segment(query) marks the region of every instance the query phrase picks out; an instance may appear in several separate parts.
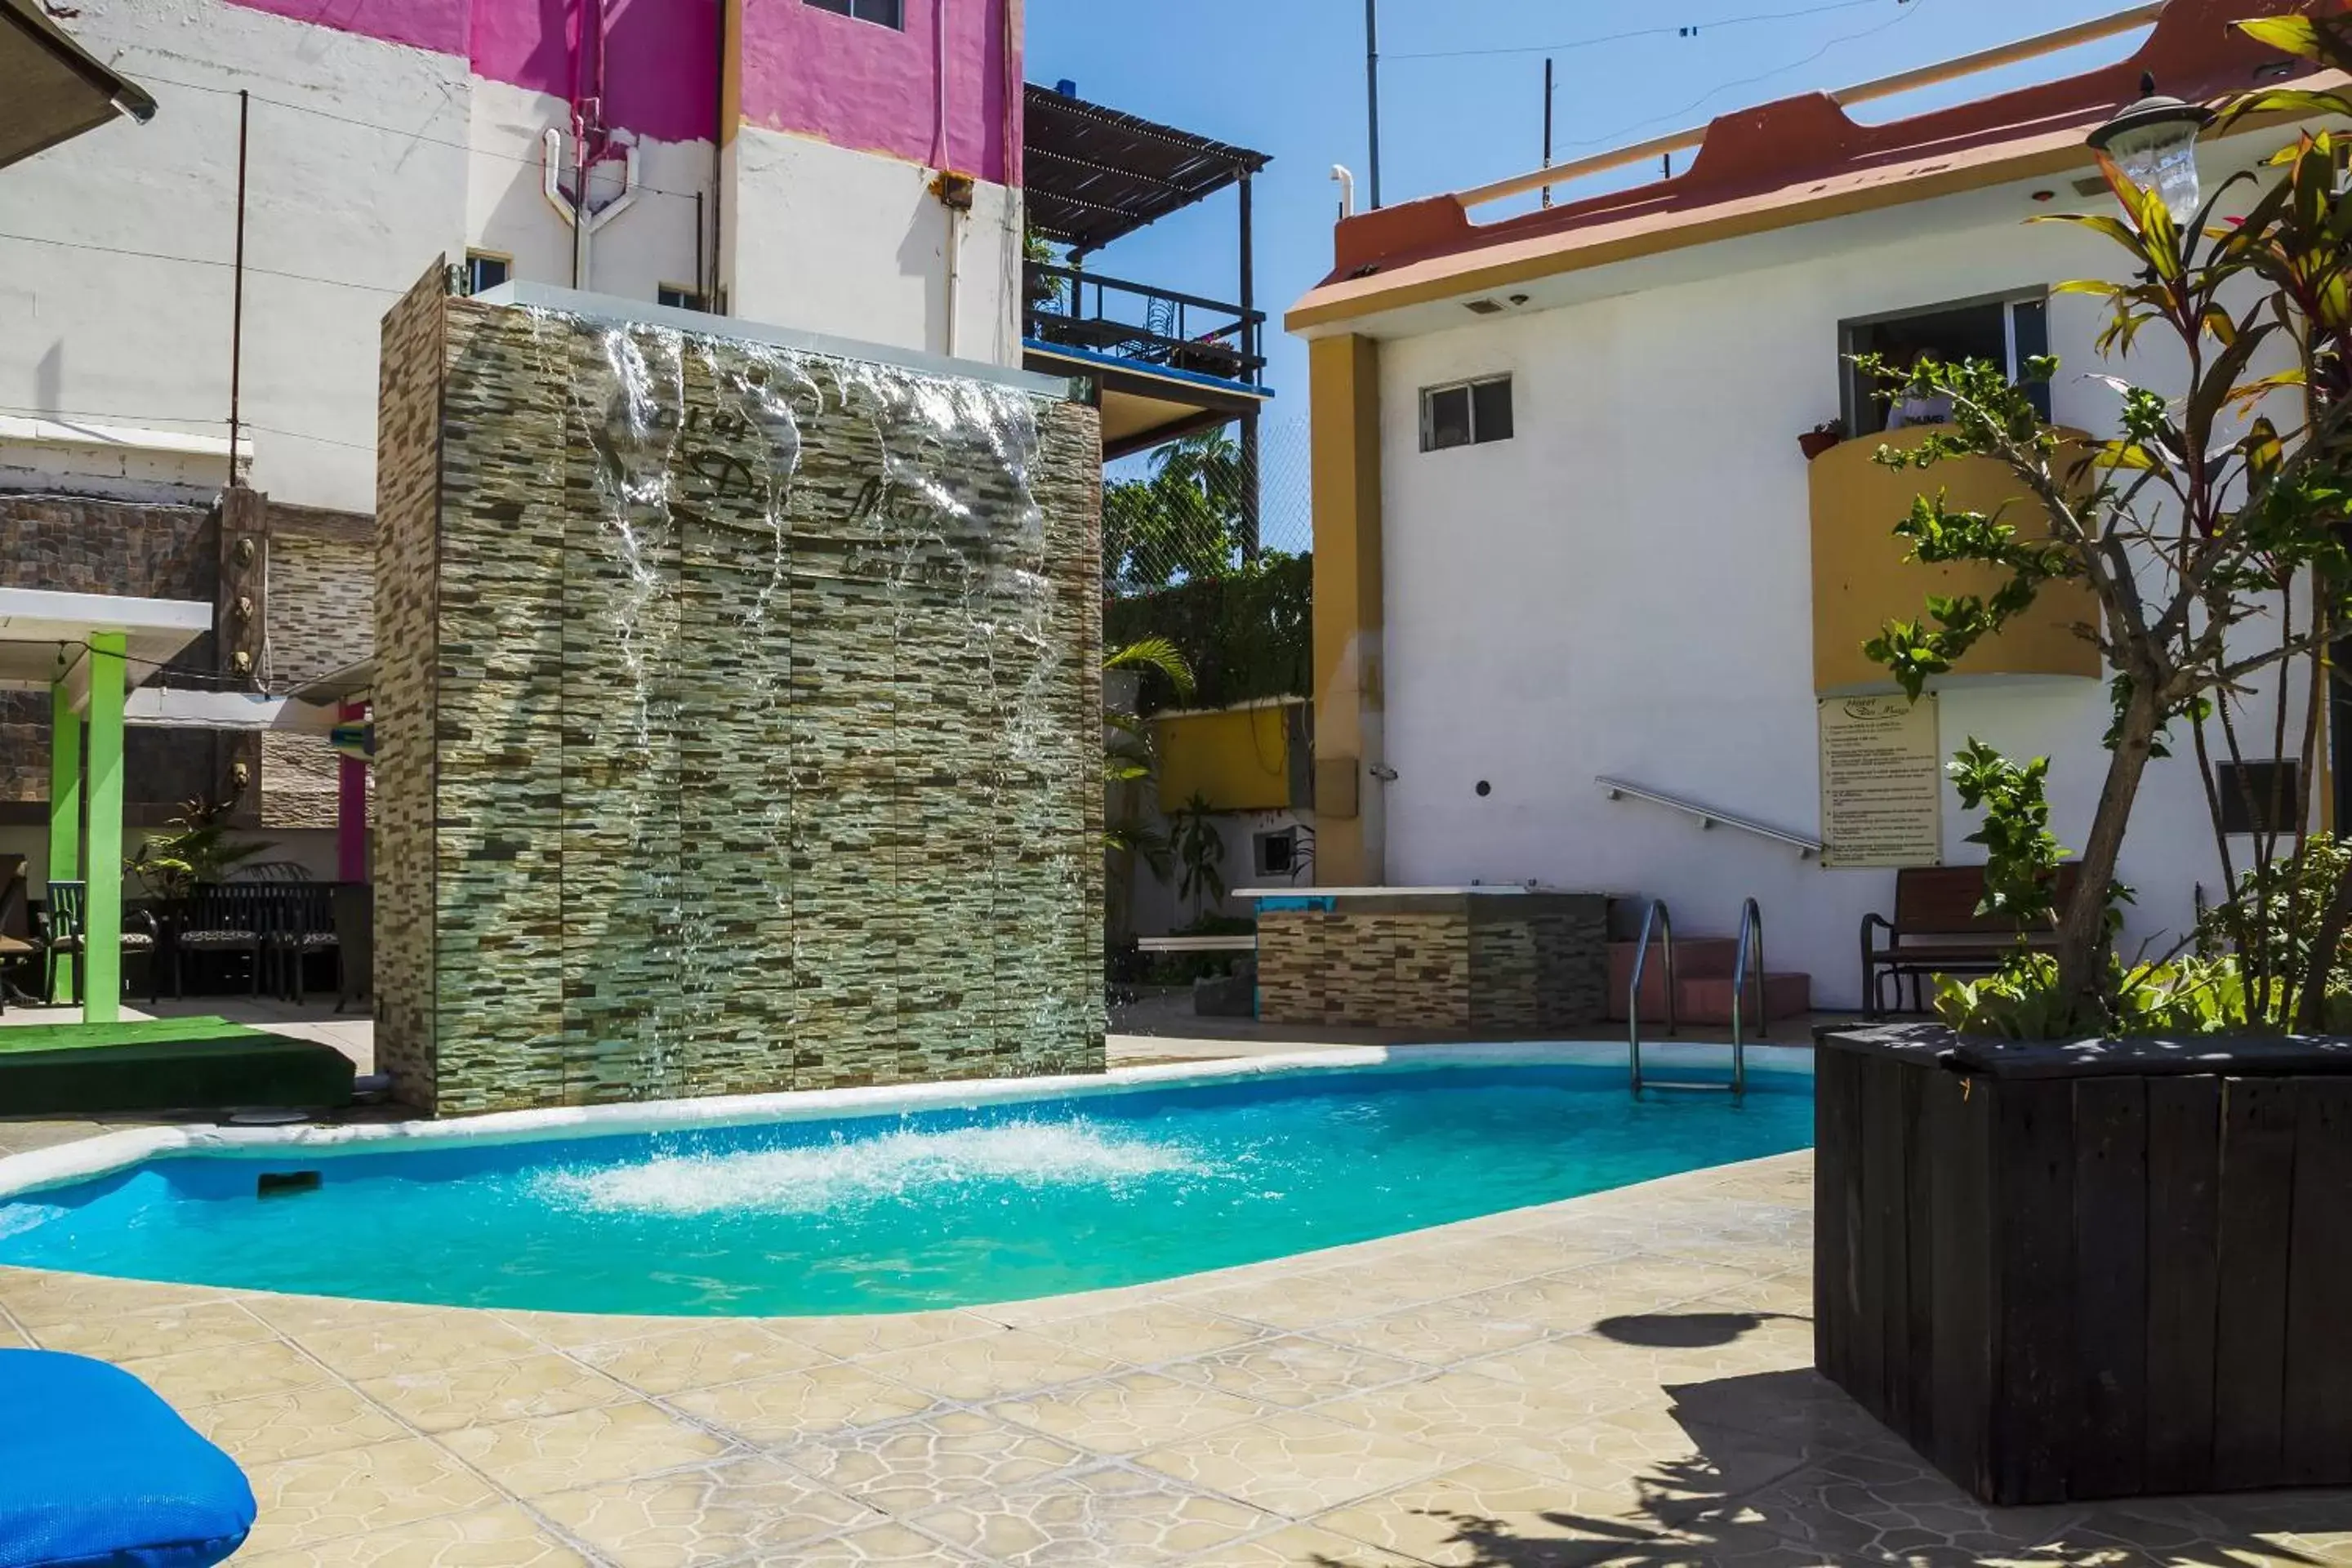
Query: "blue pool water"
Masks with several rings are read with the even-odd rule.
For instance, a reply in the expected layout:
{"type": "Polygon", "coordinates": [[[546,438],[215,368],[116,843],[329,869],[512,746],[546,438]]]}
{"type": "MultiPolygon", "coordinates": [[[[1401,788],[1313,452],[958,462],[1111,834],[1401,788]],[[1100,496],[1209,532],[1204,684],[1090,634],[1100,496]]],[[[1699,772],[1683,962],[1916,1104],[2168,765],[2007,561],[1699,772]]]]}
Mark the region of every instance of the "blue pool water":
{"type": "Polygon", "coordinates": [[[1810,1077],[1759,1072],[1742,1103],[1720,1095],[1630,1097],[1622,1067],[1540,1066],[1399,1071],[1315,1071],[1112,1094],[836,1121],[403,1152],[278,1151],[164,1158],[95,1181],[0,1204],[0,1262],[146,1279],[419,1302],[604,1312],[783,1314],[885,1311],[977,1304],[1133,1284],[1405,1231],[1806,1146],[1812,1131],[1810,1077]],[[258,1177],[316,1171],[317,1187],[257,1196],[258,1177]]]}

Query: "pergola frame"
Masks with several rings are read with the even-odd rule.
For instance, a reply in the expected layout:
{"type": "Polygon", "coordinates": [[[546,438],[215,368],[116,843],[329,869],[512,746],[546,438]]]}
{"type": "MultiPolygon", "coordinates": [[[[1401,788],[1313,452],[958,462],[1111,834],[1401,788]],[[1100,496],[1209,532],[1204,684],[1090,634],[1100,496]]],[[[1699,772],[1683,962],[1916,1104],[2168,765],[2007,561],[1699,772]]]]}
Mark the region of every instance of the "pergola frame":
{"type": "MultiPolygon", "coordinates": [[[[80,965],[85,1022],[110,1023],[120,1017],[123,888],[124,717],[130,690],[214,626],[210,603],[0,588],[0,689],[48,690],[51,705],[47,880],[85,882],[88,891],[80,965]]],[[[76,962],[68,957],[58,963],[51,1003],[65,1004],[73,994],[76,962]]]]}

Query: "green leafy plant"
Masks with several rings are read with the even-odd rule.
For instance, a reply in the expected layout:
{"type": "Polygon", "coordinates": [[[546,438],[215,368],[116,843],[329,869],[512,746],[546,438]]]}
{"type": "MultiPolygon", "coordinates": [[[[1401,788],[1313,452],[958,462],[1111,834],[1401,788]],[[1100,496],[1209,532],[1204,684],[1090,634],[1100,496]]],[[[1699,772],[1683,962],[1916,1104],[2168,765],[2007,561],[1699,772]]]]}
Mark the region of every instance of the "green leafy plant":
{"type": "MultiPolygon", "coordinates": [[[[2088,1019],[2128,1023],[2150,982],[2113,962],[2115,869],[2147,763],[2167,753],[2171,725],[2190,724],[2224,873],[2238,886],[2210,753],[2210,726],[2240,762],[2239,709],[2256,678],[2276,672],[2266,757],[2288,757],[2293,704],[2284,666],[2310,661],[2300,734],[2300,799],[2274,785],[2256,838],[2257,887],[2287,889],[2289,925],[2314,927],[2302,975],[2282,973],[2252,956],[2239,969],[2248,1016],[2318,1020],[2326,1009],[2328,967],[2352,921],[2352,878],[2322,889],[2269,875],[2283,838],[2307,825],[2328,653],[2352,611],[2352,195],[2337,187],[2336,134],[2306,133],[2271,161],[2275,175],[2235,219],[2218,216],[2250,175],[2232,178],[2185,225],[2103,155],[2099,163],[2120,215],[2049,215],[2114,240],[2132,262],[2128,279],[2067,282],[2058,291],[2098,297],[2109,307],[2099,351],[2125,357],[2153,330],[2187,373],[2174,393],[2115,382],[2124,399],[2120,436],[2084,446],[2039,417],[2030,388],[2057,374],[2055,358],[2032,360],[2017,382],[1988,363],[1858,362],[1889,395],[1946,398],[1952,418],[1910,448],[1881,447],[1882,465],[1922,471],[1958,458],[1993,458],[2022,483],[2033,521],[1950,509],[1942,493],[1922,494],[1895,531],[1920,563],[1978,563],[1998,570],[1993,592],[1930,597],[1924,619],[1889,622],[1865,648],[1913,698],[2062,581],[2084,583],[2098,603],[2096,623],[2079,626],[2114,672],[2110,757],[2071,898],[2055,913],[2053,984],[2063,1002],[2044,1012],[2032,1001],[2042,965],[2027,961],[1964,994],[2008,1006],[2016,1024],[2063,1029],[2088,1019]],[[2265,351],[2290,367],[2259,375],[2252,368],[2265,351]]],[[[1960,762],[1979,781],[1992,886],[2030,900],[2046,855],[2046,807],[1971,744],[1960,762]]],[[[2241,25],[2264,42],[2340,68],[2352,68],[2352,29],[2342,17],[2294,16],[2241,25]]],[[[2352,115],[2352,97],[2280,89],[2242,96],[2224,118],[2277,111],[2303,117],[2352,115]]]]}
{"type": "Polygon", "coordinates": [[[1230,574],[1255,552],[1244,534],[1244,461],[1238,443],[1223,429],[1198,432],[1160,447],[1150,458],[1148,479],[1116,480],[1106,486],[1103,506],[1103,568],[1107,592],[1131,594],[1230,574]]]}
{"type": "MultiPolygon", "coordinates": [[[[2192,956],[2126,967],[2116,963],[2107,981],[2113,1005],[2099,1025],[2102,1033],[2122,1037],[2190,1037],[2234,1032],[2246,1028],[2251,1003],[2236,955],[2192,956]]],[[[1939,980],[1936,1009],[1940,1019],[1959,1032],[2017,1040],[2038,1040],[2062,1037],[2078,1029],[2076,1000],[2060,985],[2057,962],[2047,952],[2022,951],[2011,956],[1995,974],[1970,982],[1946,975],[1939,980]]]]}
{"type": "MultiPolygon", "coordinates": [[[[1106,731],[1104,772],[1106,785],[1142,784],[1157,775],[1158,758],[1150,723],[1140,715],[1106,708],[1104,718],[1106,731]]],[[[1117,800],[1107,816],[1106,843],[1110,850],[1135,854],[1164,879],[1172,865],[1169,838],[1143,823],[1136,789],[1117,800]]],[[[1155,676],[1189,699],[1194,684],[1191,666],[1173,643],[1163,637],[1144,637],[1115,647],[1103,660],[1104,672],[1138,671],[1155,676]]]]}
{"type": "Polygon", "coordinates": [[[1174,684],[1154,673],[1146,677],[1139,704],[1146,711],[1177,703],[1216,708],[1274,698],[1307,696],[1312,689],[1312,561],[1309,556],[1268,552],[1228,573],[1110,600],[1105,605],[1106,632],[1115,642],[1161,637],[1186,651],[1195,689],[1180,696],[1174,684]]]}
{"type": "Polygon", "coordinates": [[[1193,901],[1196,921],[1203,918],[1208,905],[1221,903],[1228,892],[1222,868],[1226,850],[1211,803],[1203,795],[1196,791],[1172,816],[1173,848],[1180,874],[1178,898],[1193,901]]]}
{"type": "Polygon", "coordinates": [[[1067,294],[1066,279],[1036,270],[1037,266],[1055,264],[1059,258],[1052,242],[1034,229],[1025,229],[1024,235],[1024,257],[1027,295],[1032,301],[1042,306],[1057,306],[1067,294]]]}
{"type": "Polygon", "coordinates": [[[197,886],[225,881],[238,874],[301,877],[299,867],[286,861],[264,862],[256,858],[270,849],[266,842],[233,837],[228,818],[234,807],[231,802],[198,797],[183,801],[163,833],[146,839],[125,861],[125,871],[142,880],[151,890],[166,898],[184,898],[197,886]]]}
{"type": "Polygon", "coordinates": [[[1966,839],[1987,848],[1986,889],[1979,912],[2003,914],[2022,929],[2047,929],[2054,922],[2056,876],[2064,851],[2048,826],[2050,809],[2045,792],[2050,760],[2042,757],[2021,766],[1973,738],[1946,768],[1965,809],[1984,811],[1983,825],[1966,839]]]}

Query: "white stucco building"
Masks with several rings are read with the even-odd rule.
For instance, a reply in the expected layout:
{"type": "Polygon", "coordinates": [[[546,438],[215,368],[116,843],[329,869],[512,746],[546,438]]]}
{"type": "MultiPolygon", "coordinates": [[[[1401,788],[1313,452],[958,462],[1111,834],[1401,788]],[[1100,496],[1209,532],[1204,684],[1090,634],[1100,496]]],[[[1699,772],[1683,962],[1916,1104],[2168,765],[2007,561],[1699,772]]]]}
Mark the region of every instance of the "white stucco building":
{"type": "MultiPolygon", "coordinates": [[[[1932,584],[1889,532],[1917,482],[1872,467],[1882,416],[1849,384],[1848,352],[1921,346],[2018,363],[2045,347],[2063,361],[2048,411],[2058,425],[2112,435],[2120,404],[2109,374],[2163,388],[2181,380],[2151,337],[2127,364],[2101,360],[2102,301],[2050,291],[2064,279],[2120,275],[2123,253],[2082,227],[2025,220],[2110,204],[2083,138],[2138,92],[2144,69],[2180,96],[2211,100],[2299,68],[2227,28],[2256,4],[2173,0],[2149,31],[2144,15],[2113,25],[2115,64],[1911,119],[1862,121],[1824,93],[1724,117],[1702,132],[1633,151],[1654,167],[1663,146],[1697,149],[1680,174],[1634,188],[1478,224],[1474,207],[1535,191],[1537,177],[1343,220],[1331,277],[1292,309],[1286,324],[1311,340],[1315,428],[1318,879],[1331,886],[1531,882],[1623,894],[1622,910],[1666,899],[1680,934],[1731,934],[1744,898],[1761,902],[1771,969],[1810,972],[1817,1006],[1863,1003],[1856,934],[1864,913],[1891,910],[1895,870],[1842,866],[1821,760],[1823,710],[1843,697],[1895,690],[1858,646],[1887,616],[1919,617],[1932,584]],[[1798,437],[1833,421],[1844,443],[1811,460],[1798,437]],[[1829,841],[1829,867],[1788,840],[1829,841]],[[1618,780],[1690,809],[1607,789],[1618,780]],[[1778,839],[1726,824],[1733,816],[1781,831],[1778,839]]],[[[2016,756],[2050,756],[2056,835],[2080,846],[2105,773],[2109,698],[2095,649],[2053,620],[1936,683],[1937,755],[1979,738],[2016,756]]],[[[2122,879],[2138,889],[2123,949],[2178,940],[2222,881],[2203,787],[2183,735],[2178,758],[2153,765],[2124,851],[2122,879]]],[[[2294,139],[2295,127],[2270,124],[2206,142],[2207,188],[2294,139]]],[[[1911,863],[1980,863],[1972,821],[1946,785],[1934,840],[1911,863]]]]}
{"type": "Polygon", "coordinates": [[[234,363],[251,485],[283,501],[362,512],[373,510],[377,324],[384,310],[439,256],[487,284],[509,278],[731,312],[841,338],[1009,365],[1018,363],[1020,37],[1012,0],[949,6],[928,0],[571,0],[554,7],[507,0],[363,0],[326,8],[295,0],[87,0],[67,25],[86,49],[145,83],[160,105],[153,124],[112,126],[12,168],[0,183],[0,415],[227,438],[234,363]],[[236,311],[240,154],[244,184],[242,330],[236,311]],[[576,244],[583,144],[591,238],[576,244]]]}

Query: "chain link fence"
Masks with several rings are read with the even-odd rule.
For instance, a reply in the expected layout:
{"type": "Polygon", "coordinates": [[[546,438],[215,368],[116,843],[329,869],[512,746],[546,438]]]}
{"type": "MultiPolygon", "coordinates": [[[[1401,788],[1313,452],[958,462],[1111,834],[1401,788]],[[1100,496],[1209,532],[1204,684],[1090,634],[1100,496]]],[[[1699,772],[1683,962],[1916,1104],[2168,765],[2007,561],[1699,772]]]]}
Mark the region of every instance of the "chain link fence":
{"type": "Polygon", "coordinates": [[[1309,433],[1303,420],[1262,425],[1254,440],[1236,424],[1202,432],[1114,463],[1107,473],[1104,520],[1105,592],[1109,598],[1137,597],[1197,580],[1230,575],[1264,555],[1304,555],[1312,546],[1309,433]]]}
{"type": "MultiPolygon", "coordinates": [[[[1159,637],[1174,644],[1196,676],[1188,705],[1208,709],[1307,693],[1311,666],[1311,479],[1308,429],[1304,420],[1265,424],[1253,438],[1238,425],[1202,432],[1112,465],[1108,476],[1104,509],[1104,584],[1107,636],[1113,647],[1159,637]]],[[[1180,695],[1157,673],[1146,677],[1139,704],[1146,712],[1175,704],[1180,695]]]]}

